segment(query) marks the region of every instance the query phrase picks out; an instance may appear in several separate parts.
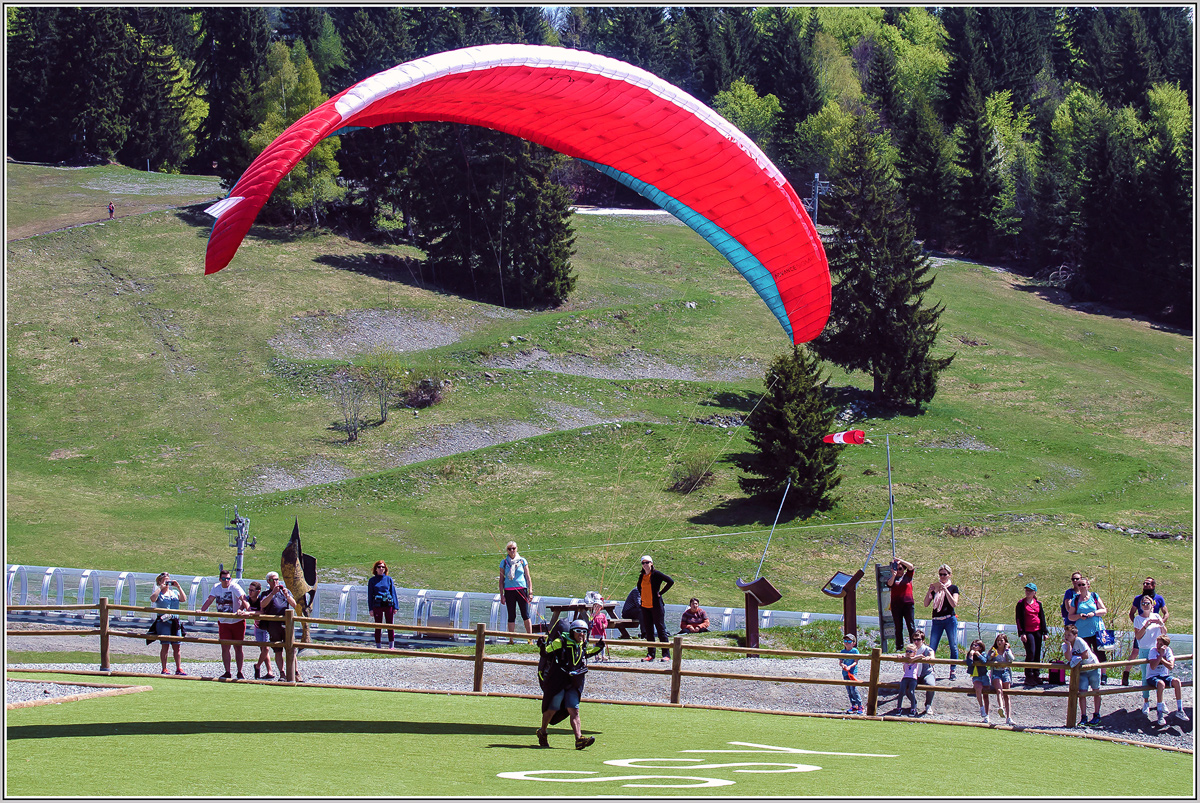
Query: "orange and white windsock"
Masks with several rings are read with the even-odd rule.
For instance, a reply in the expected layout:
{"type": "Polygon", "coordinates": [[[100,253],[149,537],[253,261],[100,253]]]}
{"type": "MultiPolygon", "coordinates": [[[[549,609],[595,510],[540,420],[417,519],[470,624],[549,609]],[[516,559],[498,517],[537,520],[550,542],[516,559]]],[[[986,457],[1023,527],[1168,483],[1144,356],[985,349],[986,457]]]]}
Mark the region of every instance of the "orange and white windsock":
{"type": "Polygon", "coordinates": [[[841,444],[847,444],[860,445],[868,442],[865,437],[865,432],[861,430],[850,430],[826,435],[823,439],[824,443],[841,444]]]}

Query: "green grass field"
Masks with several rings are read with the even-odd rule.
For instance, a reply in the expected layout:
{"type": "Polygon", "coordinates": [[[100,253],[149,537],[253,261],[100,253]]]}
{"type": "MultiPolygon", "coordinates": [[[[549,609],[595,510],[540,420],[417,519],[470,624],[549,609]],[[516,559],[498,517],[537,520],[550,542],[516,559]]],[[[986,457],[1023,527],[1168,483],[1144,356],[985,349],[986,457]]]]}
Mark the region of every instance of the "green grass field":
{"type": "Polygon", "coordinates": [[[154,691],[7,712],[7,795],[92,797],[359,796],[569,797],[619,795],[755,797],[782,796],[860,797],[888,785],[899,795],[1060,797],[1066,775],[1077,784],[1103,778],[1104,793],[1152,786],[1155,797],[1191,796],[1194,792],[1191,755],[1082,739],[927,724],[840,720],[687,709],[582,703],[583,732],[598,739],[593,747],[576,752],[567,724],[550,729],[551,750],[538,749],[533,731],[540,721],[538,700],[226,684],[138,678],[154,691]]]}
{"type": "Polygon", "coordinates": [[[189,176],[143,172],[115,165],[89,168],[53,168],[36,165],[13,163],[6,165],[8,197],[6,240],[28,237],[50,230],[108,219],[107,205],[112,201],[118,218],[150,211],[212,201],[223,196],[218,179],[210,176],[189,176]]]}
{"type": "MultiPolygon", "coordinates": [[[[222,528],[234,505],[251,518],[259,549],[246,555],[246,574],[259,577],[277,564],[295,518],[324,582],[364,582],[373,561],[386,558],[398,583],[411,587],[491,591],[503,543],[514,537],[532,563],[537,593],[578,597],[590,589],[623,598],[646,551],[677,581],[669,602],[697,595],[709,608],[742,604],[734,580],[754,576],[779,499],[745,499],[729,456],[746,448],[745,432],[697,424],[693,419],[749,413],[763,391],[761,372],[789,343],[747,283],[691,229],[659,220],[576,217],[578,292],[560,309],[538,312],[505,310],[425,289],[406,272],[391,274],[371,267],[421,255],[406,247],[363,243],[335,235],[255,227],[229,269],[205,278],[201,263],[211,220],[192,209],[150,212],[7,244],[6,559],[24,564],[209,574],[234,559],[222,528]],[[400,409],[351,446],[335,427],[338,412],[314,380],[348,359],[292,357],[271,344],[283,337],[344,343],[358,309],[424,319],[459,329],[457,343],[401,355],[412,375],[451,379],[445,401],[415,417],[400,409]],[[635,348],[649,359],[705,371],[744,365],[745,379],[604,379],[490,366],[490,358],[534,346],[554,357],[614,365],[635,348]],[[395,456],[422,440],[459,429],[534,425],[549,430],[573,414],[602,422],[399,468],[395,456]],[[675,467],[694,454],[713,460],[713,483],[689,496],[667,490],[675,467]],[[316,465],[351,479],[273,493],[252,490],[266,473],[301,475],[316,465]]],[[[1147,573],[1158,577],[1176,628],[1190,631],[1193,620],[1193,338],[1186,334],[1062,305],[1042,286],[982,264],[940,263],[930,300],[946,303],[936,352],[958,354],[924,416],[873,413],[857,422],[878,444],[842,452],[842,502],[826,515],[781,520],[762,571],[783,593],[780,608],[835,612],[841,604],[818,591],[835,570],[860,567],[888,500],[883,435],[891,433],[899,552],[921,566],[920,582],[943,560],[954,566],[970,619],[1006,623],[1023,584],[1033,578],[1052,601],[1074,568],[1088,572],[1111,607],[1125,605],[1147,573]],[[1189,540],[1149,540],[1095,528],[1098,522],[1185,534],[1189,540]]],[[[162,186],[138,188],[136,171],[102,168],[68,171],[9,165],[9,223],[54,228],[58,218],[38,208],[70,209],[74,195],[113,181],[148,204],[197,192],[193,177],[153,176],[162,186]]],[[[831,386],[862,389],[870,379],[831,368],[831,386]]]]}

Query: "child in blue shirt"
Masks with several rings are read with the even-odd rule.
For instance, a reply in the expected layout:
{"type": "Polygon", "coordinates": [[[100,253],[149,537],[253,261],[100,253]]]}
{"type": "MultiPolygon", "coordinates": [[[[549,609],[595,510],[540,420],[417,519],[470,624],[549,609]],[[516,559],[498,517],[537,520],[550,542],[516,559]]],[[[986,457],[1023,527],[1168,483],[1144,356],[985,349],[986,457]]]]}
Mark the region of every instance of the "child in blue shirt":
{"type": "MultiPolygon", "coordinates": [[[[852,714],[862,714],[863,710],[857,686],[847,685],[846,688],[851,706],[845,713],[852,714]]],[[[855,673],[858,661],[857,657],[853,659],[847,658],[839,660],[843,679],[857,681],[855,673]]],[[[844,648],[840,653],[844,654],[859,655],[856,645],[856,636],[848,632],[843,638],[844,648]]]]}

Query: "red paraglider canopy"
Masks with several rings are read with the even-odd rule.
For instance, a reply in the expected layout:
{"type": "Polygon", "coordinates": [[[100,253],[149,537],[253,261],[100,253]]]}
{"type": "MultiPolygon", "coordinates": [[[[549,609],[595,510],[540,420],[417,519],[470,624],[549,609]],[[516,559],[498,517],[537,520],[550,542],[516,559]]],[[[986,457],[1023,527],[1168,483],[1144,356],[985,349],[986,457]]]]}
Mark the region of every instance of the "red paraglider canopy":
{"type": "Polygon", "coordinates": [[[639,191],[700,233],[736,267],[767,303],[795,344],[809,341],[821,332],[830,313],[831,283],[823,247],[793,188],[759,148],[735,127],[695,99],[653,75],[628,64],[586,52],[531,45],[490,45],[443,53],[403,64],[360,82],[313,110],[285,131],[253,161],[227,198],[208,209],[217,219],[207,249],[205,273],[213,273],[227,266],[274,187],[320,140],[346,129],[404,122],[437,121],[473,124],[513,134],[585,161],[639,191]]]}

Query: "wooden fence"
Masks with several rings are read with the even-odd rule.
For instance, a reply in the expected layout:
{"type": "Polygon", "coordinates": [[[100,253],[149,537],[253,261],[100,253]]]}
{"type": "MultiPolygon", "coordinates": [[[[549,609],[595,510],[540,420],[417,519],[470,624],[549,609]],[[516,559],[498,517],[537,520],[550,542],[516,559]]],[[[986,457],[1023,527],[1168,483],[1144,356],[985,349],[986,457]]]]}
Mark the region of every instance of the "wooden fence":
{"type": "MultiPolygon", "coordinates": [[[[218,639],[189,636],[154,636],[159,642],[234,645],[283,649],[286,681],[295,684],[297,651],[304,648],[326,651],[434,658],[474,662],[473,692],[483,692],[484,667],[487,663],[536,666],[538,660],[486,655],[486,640],[515,639],[533,643],[539,635],[489,630],[480,622],[473,629],[404,625],[323,618],[298,618],[290,608],[281,616],[246,616],[248,624],[253,620],[284,622],[284,640],[276,642],[218,639]],[[387,649],[362,646],[296,642],[294,635],[295,625],[301,623],[403,631],[443,637],[473,636],[474,655],[445,653],[434,650],[387,649]]],[[[903,663],[901,655],[884,655],[878,646],[860,657],[860,668],[865,661],[869,667],[868,679],[852,681],[836,678],[819,678],[758,675],[682,669],[683,651],[806,658],[845,659],[844,653],[734,647],[688,643],[678,634],[670,644],[621,639],[617,645],[636,648],[671,648],[671,667],[662,669],[594,664],[588,671],[670,675],[670,703],[678,705],[683,677],[867,687],[866,716],[877,716],[879,691],[898,689],[898,681],[880,681],[880,669],[883,663],[903,663]]],[[[57,605],[8,605],[6,611],[98,610],[98,622],[95,628],[7,631],[8,636],[99,636],[100,671],[109,672],[111,638],[147,639],[148,632],[123,632],[109,627],[109,611],[139,612],[155,615],[165,612],[163,608],[110,604],[104,596],[95,604],[57,605]]],[[[1142,686],[1120,686],[1079,693],[1080,666],[1069,669],[1066,690],[1008,689],[1005,694],[1032,697],[1067,697],[1066,726],[1075,725],[1080,698],[1142,692],[1142,686]]],[[[917,691],[974,694],[973,687],[918,685],[917,691]]],[[[229,613],[180,609],[170,612],[181,617],[229,618],[229,613]]],[[[1087,667],[1101,669],[1131,667],[1147,663],[1142,659],[1107,662],[1087,667]]],[[[1043,670],[1063,668],[1062,664],[1015,662],[1004,665],[1013,669],[1033,667],[1043,670]]],[[[934,658],[925,663],[962,666],[962,660],[934,658]]],[[[1181,655],[1175,661],[1192,661],[1193,655],[1181,655]]],[[[1191,687],[1194,682],[1185,680],[1182,685],[1191,687]]],[[[992,693],[989,685],[983,693],[992,693]]]]}

